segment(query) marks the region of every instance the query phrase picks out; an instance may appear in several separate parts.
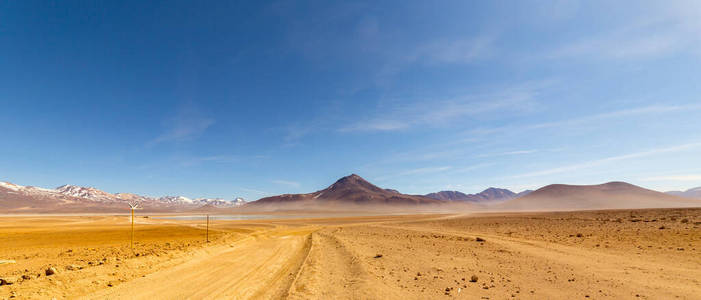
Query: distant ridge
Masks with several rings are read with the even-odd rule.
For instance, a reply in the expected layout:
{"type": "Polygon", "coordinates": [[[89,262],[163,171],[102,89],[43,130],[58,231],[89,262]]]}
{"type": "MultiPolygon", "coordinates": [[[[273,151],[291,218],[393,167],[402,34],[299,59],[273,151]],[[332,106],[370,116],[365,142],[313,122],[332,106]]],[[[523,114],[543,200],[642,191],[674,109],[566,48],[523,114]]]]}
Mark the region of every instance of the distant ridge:
{"type": "Polygon", "coordinates": [[[490,187],[479,193],[475,194],[467,194],[457,191],[443,191],[424,195],[430,198],[441,200],[454,201],[463,201],[479,203],[496,202],[505,201],[525,195],[531,192],[530,190],[524,191],[518,194],[506,189],[490,187]]]}
{"type": "Polygon", "coordinates": [[[701,187],[695,187],[697,188],[692,188],[685,191],[670,191],[666,193],[668,194],[683,197],[690,198],[701,199],[701,187]]]}
{"type": "Polygon", "coordinates": [[[546,186],[521,197],[506,202],[499,206],[502,210],[584,210],[607,209],[642,208],[689,207],[701,207],[701,201],[683,198],[647,189],[624,182],[610,182],[605,184],[593,185],[576,185],[554,184],[546,186]]]}
{"type": "Polygon", "coordinates": [[[352,174],[341,178],[327,188],[312,193],[304,194],[286,194],[263,198],[250,203],[249,206],[267,206],[273,208],[287,208],[291,207],[320,208],[330,209],[347,207],[398,206],[437,205],[446,203],[446,201],[429,198],[424,196],[410,195],[402,194],[395,190],[387,189],[383,189],[372,184],[356,174],[352,174]]]}
{"type": "Polygon", "coordinates": [[[72,185],[64,185],[53,189],[49,189],[30,186],[23,186],[7,182],[0,182],[0,213],[48,213],[103,212],[123,212],[127,210],[129,202],[138,202],[145,211],[164,212],[188,211],[197,208],[205,207],[218,208],[228,208],[242,205],[246,202],[242,200],[229,201],[221,199],[213,199],[205,198],[191,199],[180,196],[168,196],[157,198],[149,197],[128,193],[119,193],[113,194],[91,187],[84,187],[72,185]]]}

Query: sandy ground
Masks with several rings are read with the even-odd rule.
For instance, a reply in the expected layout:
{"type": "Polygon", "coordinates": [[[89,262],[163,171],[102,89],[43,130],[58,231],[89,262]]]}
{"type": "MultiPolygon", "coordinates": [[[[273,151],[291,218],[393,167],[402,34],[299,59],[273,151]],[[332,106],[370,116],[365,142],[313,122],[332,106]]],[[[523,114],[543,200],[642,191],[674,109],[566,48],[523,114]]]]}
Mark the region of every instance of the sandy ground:
{"type": "Polygon", "coordinates": [[[564,298],[659,299],[698,299],[701,294],[701,209],[660,209],[557,213],[343,217],[316,219],[248,221],[215,221],[210,226],[210,243],[205,242],[204,222],[137,218],[134,251],[130,248],[129,218],[118,216],[45,216],[0,218],[0,278],[9,283],[0,286],[0,299],[189,299],[215,298],[238,299],[424,299],[447,298],[480,299],[560,299],[564,298]],[[50,266],[57,270],[54,275],[45,275],[50,266]]]}

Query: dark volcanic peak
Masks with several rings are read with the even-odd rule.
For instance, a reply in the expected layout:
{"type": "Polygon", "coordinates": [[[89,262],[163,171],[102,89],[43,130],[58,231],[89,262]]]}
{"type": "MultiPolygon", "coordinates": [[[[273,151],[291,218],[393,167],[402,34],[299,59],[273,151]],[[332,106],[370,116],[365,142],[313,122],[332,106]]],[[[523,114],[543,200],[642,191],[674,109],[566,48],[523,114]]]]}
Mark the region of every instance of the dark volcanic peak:
{"type": "Polygon", "coordinates": [[[351,174],[340,179],[327,188],[313,193],[305,194],[282,195],[263,198],[251,203],[253,205],[275,205],[277,206],[302,203],[309,205],[317,206],[322,205],[328,208],[329,205],[342,205],[346,204],[359,205],[406,205],[429,204],[440,204],[445,202],[443,201],[422,196],[408,195],[402,194],[396,191],[384,189],[376,186],[355,174],[351,174]]]}
{"type": "Polygon", "coordinates": [[[335,183],[325,190],[322,191],[332,191],[351,190],[366,191],[378,193],[388,192],[387,191],[372,184],[361,177],[355,174],[351,174],[351,175],[343,177],[335,182],[335,183]]]}

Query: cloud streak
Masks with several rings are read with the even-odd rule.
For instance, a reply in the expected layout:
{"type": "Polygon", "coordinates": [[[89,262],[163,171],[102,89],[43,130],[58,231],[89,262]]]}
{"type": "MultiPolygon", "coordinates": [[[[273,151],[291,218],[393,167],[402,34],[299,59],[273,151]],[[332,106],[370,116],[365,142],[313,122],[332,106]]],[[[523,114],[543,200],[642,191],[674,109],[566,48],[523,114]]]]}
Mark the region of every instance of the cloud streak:
{"type": "Polygon", "coordinates": [[[285,180],[272,180],[273,183],[280,185],[296,188],[300,187],[302,185],[298,182],[285,180]]]}
{"type": "Polygon", "coordinates": [[[685,175],[677,175],[659,176],[647,177],[640,180],[642,181],[701,181],[701,174],[689,174],[685,175]]]}
{"type": "Polygon", "coordinates": [[[164,121],[164,126],[166,130],[148,143],[149,146],[153,146],[161,143],[172,142],[183,142],[193,140],[200,136],[215,123],[214,119],[205,116],[197,107],[191,106],[182,106],[178,108],[175,116],[168,118],[164,121]]]}
{"type": "Polygon", "coordinates": [[[397,131],[422,126],[436,127],[447,126],[466,119],[476,119],[495,112],[508,113],[522,113],[530,111],[537,106],[535,98],[543,83],[528,83],[521,86],[514,87],[508,90],[483,94],[470,94],[452,99],[442,100],[433,100],[427,99],[406,103],[402,103],[386,108],[378,110],[375,117],[355,122],[340,128],[338,132],[389,131],[397,131]]]}
{"type": "Polygon", "coordinates": [[[540,171],[530,172],[512,176],[509,178],[526,178],[543,176],[563,173],[568,172],[573,172],[594,167],[604,166],[610,163],[627,160],[652,156],[662,154],[671,153],[694,149],[701,147],[701,142],[685,144],[653,149],[645,151],[630,153],[622,155],[608,157],[575,164],[567,165],[559,167],[541,170],[540,171]]]}
{"type": "Polygon", "coordinates": [[[701,44],[701,7],[697,1],[678,1],[659,7],[645,7],[649,12],[639,14],[645,16],[606,32],[588,36],[555,49],[550,55],[553,58],[570,58],[574,57],[581,58],[627,60],[652,58],[684,52],[699,55],[698,49],[701,44]]]}

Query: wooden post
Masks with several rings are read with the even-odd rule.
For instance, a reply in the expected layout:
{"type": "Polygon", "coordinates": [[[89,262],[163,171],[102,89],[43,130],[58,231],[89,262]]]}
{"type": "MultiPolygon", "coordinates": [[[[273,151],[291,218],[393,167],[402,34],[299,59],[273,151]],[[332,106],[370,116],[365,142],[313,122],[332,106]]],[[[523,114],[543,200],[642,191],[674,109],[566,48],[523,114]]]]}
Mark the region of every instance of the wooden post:
{"type": "Polygon", "coordinates": [[[209,243],[208,233],[209,221],[209,216],[207,213],[206,218],[207,222],[206,229],[206,242],[209,243]]]}
{"type": "Polygon", "coordinates": [[[129,204],[131,211],[131,228],[130,247],[133,254],[134,250],[133,247],[134,233],[134,210],[139,208],[139,206],[138,202],[129,202],[129,204]]]}
{"type": "Polygon", "coordinates": [[[130,246],[133,253],[133,248],[134,230],[134,208],[131,208],[131,233],[130,246]]]}

